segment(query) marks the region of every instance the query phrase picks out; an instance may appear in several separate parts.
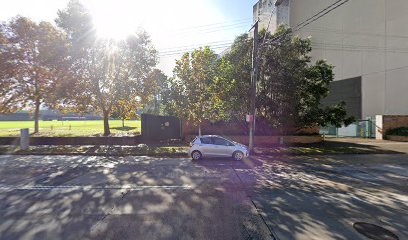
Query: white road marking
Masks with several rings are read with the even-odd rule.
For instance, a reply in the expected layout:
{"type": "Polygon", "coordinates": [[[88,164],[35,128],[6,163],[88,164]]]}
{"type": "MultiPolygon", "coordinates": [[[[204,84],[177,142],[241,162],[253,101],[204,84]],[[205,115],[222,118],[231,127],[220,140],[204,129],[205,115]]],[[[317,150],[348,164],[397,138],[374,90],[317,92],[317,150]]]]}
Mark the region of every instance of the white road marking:
{"type": "Polygon", "coordinates": [[[189,185],[185,185],[165,186],[146,186],[148,185],[140,186],[94,186],[90,185],[78,186],[73,185],[63,186],[65,185],[57,186],[34,185],[28,185],[24,186],[0,186],[0,190],[36,190],[40,191],[49,190],[130,190],[130,191],[134,190],[157,189],[163,189],[167,190],[178,189],[184,189],[188,190],[193,188],[189,185]]]}

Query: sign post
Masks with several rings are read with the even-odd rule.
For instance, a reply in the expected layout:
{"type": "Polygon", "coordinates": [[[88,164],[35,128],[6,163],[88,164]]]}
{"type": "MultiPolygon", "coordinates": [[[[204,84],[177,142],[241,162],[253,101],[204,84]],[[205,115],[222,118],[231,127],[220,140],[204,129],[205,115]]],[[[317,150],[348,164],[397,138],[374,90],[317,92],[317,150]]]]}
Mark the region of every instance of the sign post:
{"type": "Polygon", "coordinates": [[[23,150],[27,150],[29,146],[29,129],[27,128],[23,129],[20,129],[20,148],[23,150]]]}

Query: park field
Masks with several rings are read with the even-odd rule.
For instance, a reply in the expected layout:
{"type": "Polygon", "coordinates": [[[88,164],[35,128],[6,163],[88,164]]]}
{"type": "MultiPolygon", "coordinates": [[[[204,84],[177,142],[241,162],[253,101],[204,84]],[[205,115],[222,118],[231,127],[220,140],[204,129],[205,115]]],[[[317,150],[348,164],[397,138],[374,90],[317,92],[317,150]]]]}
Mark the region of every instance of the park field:
{"type": "MultiPolygon", "coordinates": [[[[99,136],[103,135],[103,120],[68,121],[58,121],[56,120],[52,121],[39,121],[39,133],[34,136],[51,136],[55,137],[60,136],[72,137],[77,136],[99,136]]],[[[109,123],[111,132],[113,136],[132,136],[139,135],[141,131],[141,124],[140,120],[129,120],[125,121],[125,127],[122,128],[122,120],[110,120],[109,123]]],[[[0,121],[0,137],[13,136],[19,136],[21,128],[29,128],[31,134],[34,130],[34,121],[0,121]]]]}

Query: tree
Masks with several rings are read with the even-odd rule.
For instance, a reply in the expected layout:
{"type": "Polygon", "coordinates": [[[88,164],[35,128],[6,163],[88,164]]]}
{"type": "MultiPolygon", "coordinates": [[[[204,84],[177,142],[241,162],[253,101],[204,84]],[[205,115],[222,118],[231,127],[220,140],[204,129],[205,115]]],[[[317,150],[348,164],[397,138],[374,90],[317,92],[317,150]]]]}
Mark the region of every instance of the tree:
{"type": "Polygon", "coordinates": [[[122,103],[125,104],[137,105],[137,102],[131,102],[143,98],[143,87],[148,75],[157,62],[157,54],[151,43],[150,37],[145,32],[141,31],[122,40],[116,41],[109,39],[100,39],[96,37],[91,17],[87,9],[82,6],[78,1],[71,1],[66,9],[58,12],[57,24],[66,32],[71,45],[69,55],[71,60],[71,69],[75,74],[76,80],[70,84],[72,87],[66,97],[65,106],[69,105],[78,111],[93,112],[102,113],[104,122],[104,135],[110,135],[109,122],[109,117],[112,113],[114,108],[122,103]]]}
{"type": "Polygon", "coordinates": [[[125,124],[124,121],[138,116],[136,112],[137,109],[140,108],[141,104],[137,104],[140,102],[139,101],[131,99],[126,98],[122,98],[122,99],[116,101],[116,103],[113,107],[112,112],[112,116],[116,118],[120,118],[122,121],[122,128],[125,128],[125,124]]]}
{"type": "Polygon", "coordinates": [[[149,74],[147,79],[144,83],[143,88],[142,101],[144,106],[147,111],[150,106],[152,109],[150,112],[154,114],[160,114],[161,103],[162,95],[163,92],[166,87],[167,77],[161,70],[157,69],[153,69],[149,74]],[[149,104],[149,103],[153,103],[154,104],[149,104]]]}
{"type": "Polygon", "coordinates": [[[174,77],[171,77],[167,79],[165,83],[165,87],[162,93],[162,97],[163,111],[164,113],[169,115],[181,117],[181,118],[186,119],[186,112],[181,109],[186,106],[187,106],[187,99],[184,94],[184,86],[180,80],[174,77]]]}
{"type": "Polygon", "coordinates": [[[262,51],[259,52],[260,58],[259,80],[258,84],[257,101],[256,105],[260,115],[269,121],[270,125],[285,130],[331,124],[338,126],[342,124],[348,125],[354,119],[347,116],[344,103],[339,103],[331,106],[321,107],[320,100],[328,95],[330,82],[334,80],[333,67],[322,60],[318,60],[315,64],[311,64],[311,60],[310,53],[312,49],[310,39],[304,39],[293,36],[291,29],[280,26],[274,35],[265,34],[266,44],[261,45],[262,51]]]}
{"type": "Polygon", "coordinates": [[[301,83],[299,84],[297,89],[298,103],[296,107],[297,114],[295,121],[298,126],[310,127],[317,126],[325,126],[329,124],[340,128],[342,124],[348,125],[355,121],[354,117],[347,116],[345,108],[346,105],[344,101],[328,106],[321,106],[321,100],[328,96],[330,82],[334,80],[333,67],[322,60],[318,60],[314,65],[308,67],[305,71],[305,76],[301,79],[301,83]]]}
{"type": "Polygon", "coordinates": [[[45,105],[52,105],[56,102],[55,89],[67,76],[68,72],[65,65],[65,55],[67,47],[64,34],[47,22],[36,23],[27,18],[18,16],[7,23],[1,24],[0,29],[0,39],[2,46],[0,53],[0,84],[1,88],[0,105],[0,111],[4,113],[14,112],[19,109],[30,108],[34,111],[34,131],[36,134],[39,130],[39,116],[40,106],[45,105]]]}
{"type": "Polygon", "coordinates": [[[218,99],[217,90],[216,85],[219,77],[221,62],[217,60],[217,56],[209,47],[205,47],[194,50],[191,54],[185,53],[180,60],[176,60],[176,65],[174,69],[174,78],[169,79],[168,83],[169,87],[167,92],[164,95],[165,109],[169,112],[197,124],[199,129],[199,135],[201,135],[201,125],[204,119],[217,120],[223,116],[220,102],[218,99]]]}
{"type": "Polygon", "coordinates": [[[253,39],[247,34],[242,34],[235,39],[230,49],[223,57],[224,60],[233,66],[232,71],[228,78],[226,78],[228,82],[228,86],[229,91],[225,92],[225,96],[224,101],[229,103],[229,113],[237,118],[241,118],[250,112],[250,89],[252,65],[252,53],[253,39]]]}

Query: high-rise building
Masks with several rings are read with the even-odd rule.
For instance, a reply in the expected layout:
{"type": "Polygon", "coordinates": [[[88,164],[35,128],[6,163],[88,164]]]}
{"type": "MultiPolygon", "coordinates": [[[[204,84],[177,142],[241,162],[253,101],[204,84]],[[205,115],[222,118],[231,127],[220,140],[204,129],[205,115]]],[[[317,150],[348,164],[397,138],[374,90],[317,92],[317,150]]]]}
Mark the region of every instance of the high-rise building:
{"type": "Polygon", "coordinates": [[[253,6],[253,16],[254,22],[259,20],[259,29],[267,29],[272,32],[281,24],[289,26],[289,18],[290,0],[261,0],[253,6]]]}
{"type": "Polygon", "coordinates": [[[334,103],[342,100],[346,102],[349,113],[361,119],[378,115],[408,115],[408,0],[345,0],[341,1],[335,0],[260,0],[254,7],[254,21],[260,19],[260,29],[267,28],[270,18],[269,31],[273,32],[279,24],[286,24],[295,30],[295,34],[304,37],[311,37],[312,45],[312,60],[325,59],[331,64],[335,66],[335,81],[331,84],[331,95],[323,101],[327,103],[334,103]],[[311,18],[309,24],[298,25],[311,18]],[[311,17],[325,9],[318,17],[311,17]]]}

